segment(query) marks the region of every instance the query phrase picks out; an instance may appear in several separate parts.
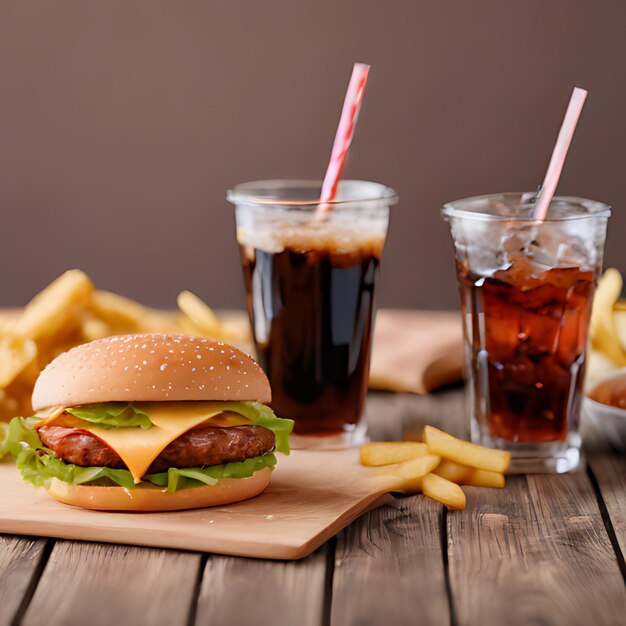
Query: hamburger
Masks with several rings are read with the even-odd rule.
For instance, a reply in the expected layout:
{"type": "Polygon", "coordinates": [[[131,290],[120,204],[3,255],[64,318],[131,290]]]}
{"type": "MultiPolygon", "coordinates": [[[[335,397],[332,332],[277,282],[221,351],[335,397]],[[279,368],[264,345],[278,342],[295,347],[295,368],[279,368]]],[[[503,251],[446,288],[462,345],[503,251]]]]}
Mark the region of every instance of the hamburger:
{"type": "Polygon", "coordinates": [[[76,347],[58,356],[42,371],[34,387],[32,402],[35,415],[29,418],[16,418],[10,423],[5,447],[14,457],[21,476],[63,503],[96,510],[136,511],[161,511],[199,508],[236,502],[258,495],[268,486],[272,469],[276,463],[275,452],[289,454],[288,438],[294,422],[276,417],[266,404],[271,398],[270,382],[256,362],[239,350],[221,342],[184,335],[142,334],[106,338],[76,347]]]}

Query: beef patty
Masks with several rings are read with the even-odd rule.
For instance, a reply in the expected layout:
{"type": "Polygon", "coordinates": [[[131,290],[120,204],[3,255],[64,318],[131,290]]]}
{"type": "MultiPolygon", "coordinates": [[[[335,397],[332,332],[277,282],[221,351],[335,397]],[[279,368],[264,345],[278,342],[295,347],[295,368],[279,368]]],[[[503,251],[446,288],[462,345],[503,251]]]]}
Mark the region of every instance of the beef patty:
{"type": "MultiPolygon", "coordinates": [[[[272,431],[262,426],[246,425],[224,427],[199,426],[188,431],[169,444],[158,456],[148,469],[147,473],[161,472],[170,467],[184,468],[217,465],[230,462],[237,462],[264,454],[274,449],[275,437],[272,431]]],[[[55,425],[43,425],[38,430],[38,434],[45,447],[53,451],[56,456],[70,463],[84,467],[103,466],[116,469],[126,469],[126,465],[115,451],[93,434],[80,428],[55,425]]]]}

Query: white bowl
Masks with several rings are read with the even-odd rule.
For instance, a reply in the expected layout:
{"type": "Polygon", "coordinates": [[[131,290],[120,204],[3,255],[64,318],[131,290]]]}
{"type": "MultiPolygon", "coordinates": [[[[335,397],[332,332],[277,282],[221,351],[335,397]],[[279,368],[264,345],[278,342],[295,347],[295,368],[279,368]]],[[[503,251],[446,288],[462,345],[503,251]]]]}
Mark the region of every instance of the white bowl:
{"type": "Polygon", "coordinates": [[[612,446],[618,450],[626,453],[626,409],[624,409],[599,403],[585,396],[583,403],[583,409],[584,417],[592,421],[598,430],[605,435],[612,446]]]}

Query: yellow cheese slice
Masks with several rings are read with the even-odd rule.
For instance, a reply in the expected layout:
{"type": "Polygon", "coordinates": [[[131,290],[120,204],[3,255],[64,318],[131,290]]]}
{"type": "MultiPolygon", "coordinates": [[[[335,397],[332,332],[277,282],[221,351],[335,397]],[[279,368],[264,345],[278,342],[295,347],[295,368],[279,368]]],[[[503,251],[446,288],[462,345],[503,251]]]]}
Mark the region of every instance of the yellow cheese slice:
{"type": "Polygon", "coordinates": [[[34,414],[34,417],[42,418],[42,422],[39,422],[38,427],[52,422],[60,415],[65,411],[65,407],[54,407],[50,408],[41,410],[34,414]]]}
{"type": "MultiPolygon", "coordinates": [[[[131,473],[135,483],[139,483],[153,461],[170,443],[189,430],[207,421],[212,425],[225,427],[252,423],[247,418],[231,412],[223,413],[222,403],[217,402],[155,402],[151,403],[132,403],[149,416],[153,424],[149,430],[137,427],[125,428],[107,428],[81,420],[79,427],[92,433],[117,452],[131,473]]],[[[40,423],[37,427],[65,419],[62,409],[40,423]]]]}

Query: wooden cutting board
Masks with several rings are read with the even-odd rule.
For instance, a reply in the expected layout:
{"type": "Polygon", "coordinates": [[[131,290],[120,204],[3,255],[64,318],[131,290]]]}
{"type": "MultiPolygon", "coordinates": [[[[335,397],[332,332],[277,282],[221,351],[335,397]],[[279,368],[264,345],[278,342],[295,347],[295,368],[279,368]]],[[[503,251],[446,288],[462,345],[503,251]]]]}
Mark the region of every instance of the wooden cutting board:
{"type": "Polygon", "coordinates": [[[364,512],[385,502],[386,481],[377,469],[359,465],[357,449],[341,451],[293,451],[289,457],[278,455],[279,461],[267,490],[256,498],[226,506],[190,511],[155,513],[117,513],[83,510],[58,503],[44,492],[23,481],[11,462],[0,462],[0,483],[2,490],[0,501],[0,532],[201,551],[240,556],[276,559],[298,559],[306,556],[364,512]]]}

